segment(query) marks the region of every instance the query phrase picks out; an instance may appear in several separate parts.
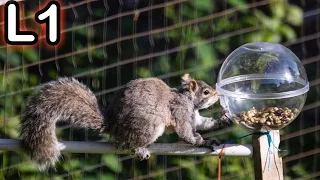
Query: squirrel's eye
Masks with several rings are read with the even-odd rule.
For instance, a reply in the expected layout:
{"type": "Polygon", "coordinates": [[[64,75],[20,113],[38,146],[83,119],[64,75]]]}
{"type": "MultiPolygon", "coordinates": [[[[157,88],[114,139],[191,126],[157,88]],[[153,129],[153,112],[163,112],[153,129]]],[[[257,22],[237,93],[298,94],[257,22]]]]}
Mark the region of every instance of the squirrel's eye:
{"type": "Polygon", "coordinates": [[[209,94],[209,90],[205,90],[203,93],[205,94],[203,95],[208,95],[209,94]]]}

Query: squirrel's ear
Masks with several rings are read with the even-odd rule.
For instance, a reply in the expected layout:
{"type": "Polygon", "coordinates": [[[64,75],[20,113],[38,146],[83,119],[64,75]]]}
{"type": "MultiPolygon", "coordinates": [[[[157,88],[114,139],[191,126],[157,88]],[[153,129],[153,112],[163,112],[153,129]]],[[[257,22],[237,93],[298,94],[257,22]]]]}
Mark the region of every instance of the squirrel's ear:
{"type": "Polygon", "coordinates": [[[196,91],[198,87],[197,82],[193,79],[191,78],[189,74],[185,74],[181,77],[182,81],[182,85],[187,89],[190,91],[196,91]]]}
{"type": "Polygon", "coordinates": [[[192,79],[189,83],[189,90],[194,92],[197,91],[198,87],[198,86],[196,81],[192,79]]]}
{"type": "Polygon", "coordinates": [[[182,84],[188,84],[192,79],[189,74],[185,74],[181,77],[182,81],[182,84]]]}

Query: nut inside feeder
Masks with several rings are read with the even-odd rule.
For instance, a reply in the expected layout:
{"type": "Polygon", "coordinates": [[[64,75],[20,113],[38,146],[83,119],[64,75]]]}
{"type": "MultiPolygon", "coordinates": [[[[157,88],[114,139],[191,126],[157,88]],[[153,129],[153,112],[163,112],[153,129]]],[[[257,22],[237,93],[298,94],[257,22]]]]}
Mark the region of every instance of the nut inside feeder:
{"type": "Polygon", "coordinates": [[[280,44],[260,42],[245,44],[234,51],[227,57],[220,70],[216,86],[217,91],[221,94],[220,101],[221,105],[227,110],[227,115],[236,123],[242,126],[255,131],[276,130],[280,129],[288,125],[298,116],[304,105],[306,98],[306,94],[309,89],[309,85],[304,67],[297,56],[291,51],[280,44]]]}

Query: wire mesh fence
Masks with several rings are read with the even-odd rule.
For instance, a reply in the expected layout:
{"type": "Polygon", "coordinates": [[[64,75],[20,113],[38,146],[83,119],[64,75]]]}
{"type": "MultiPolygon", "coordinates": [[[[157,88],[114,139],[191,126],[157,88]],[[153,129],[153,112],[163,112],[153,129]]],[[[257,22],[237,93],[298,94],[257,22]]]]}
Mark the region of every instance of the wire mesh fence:
{"type": "MultiPolygon", "coordinates": [[[[61,1],[63,16],[62,42],[57,46],[48,47],[43,40],[31,47],[25,46],[19,48],[0,43],[0,98],[0,130],[1,138],[19,138],[19,118],[25,108],[27,96],[36,91],[40,84],[64,76],[75,77],[92,89],[103,106],[111,106],[110,101],[114,93],[130,80],[142,77],[159,77],[172,87],[179,85],[181,75],[188,73],[213,85],[220,67],[227,55],[242,44],[255,41],[267,41],[278,42],[288,47],[299,57],[305,66],[310,84],[310,89],[304,109],[295,121],[281,131],[281,148],[290,151],[283,159],[286,179],[316,179],[320,176],[319,153],[320,126],[319,122],[320,86],[320,0],[277,0],[246,0],[237,1],[229,0],[218,1],[206,0],[199,1],[177,0],[119,0],[109,1],[105,0],[61,1]]],[[[1,152],[1,167],[0,172],[2,179],[44,179],[48,178],[59,179],[217,179],[217,157],[154,156],[148,161],[138,161],[130,155],[98,154],[65,154],[55,170],[45,173],[39,173],[26,155],[20,152],[1,152]]],[[[253,164],[251,158],[241,158],[225,157],[223,161],[223,179],[253,179],[253,164]]],[[[82,141],[109,141],[109,136],[105,133],[103,137],[91,130],[70,128],[68,124],[59,124],[58,132],[59,140],[82,141]]],[[[24,27],[32,27],[39,35],[39,39],[45,39],[41,26],[36,25],[33,18],[36,9],[43,6],[45,1],[24,1],[21,22],[24,27]]],[[[206,133],[202,136],[209,138],[216,137],[224,141],[248,133],[238,127],[232,126],[206,133]]],[[[218,102],[214,107],[203,112],[206,116],[219,117],[220,107],[218,102]]],[[[175,134],[165,134],[156,142],[175,142],[179,141],[175,134]]],[[[236,143],[250,143],[251,139],[245,139],[236,143]]],[[[0,29],[3,30],[4,22],[0,22],[0,29]]]]}

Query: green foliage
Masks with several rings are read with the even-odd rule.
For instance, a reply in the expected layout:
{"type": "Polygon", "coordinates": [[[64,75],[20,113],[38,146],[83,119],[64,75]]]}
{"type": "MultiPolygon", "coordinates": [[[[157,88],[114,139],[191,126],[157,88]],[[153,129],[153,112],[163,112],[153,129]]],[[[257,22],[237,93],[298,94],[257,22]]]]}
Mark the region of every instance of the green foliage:
{"type": "Polygon", "coordinates": [[[107,167],[111,169],[113,171],[117,173],[121,172],[122,170],[122,165],[119,161],[116,155],[112,155],[110,154],[108,155],[103,155],[103,160],[107,167]]]}
{"type": "Polygon", "coordinates": [[[254,10],[255,21],[260,28],[261,26],[261,31],[260,35],[254,33],[253,36],[248,35],[247,39],[248,38],[252,40],[259,41],[276,42],[280,42],[284,40],[292,40],[296,38],[296,35],[293,29],[290,25],[297,26],[301,25],[303,18],[303,14],[302,9],[294,5],[289,4],[286,0],[281,0],[279,1],[273,1],[270,5],[271,16],[266,15],[265,13],[260,10],[254,10]]]}
{"type": "Polygon", "coordinates": [[[299,177],[300,177],[305,175],[309,173],[306,171],[301,163],[294,165],[292,169],[292,170],[298,178],[299,177]]]}

